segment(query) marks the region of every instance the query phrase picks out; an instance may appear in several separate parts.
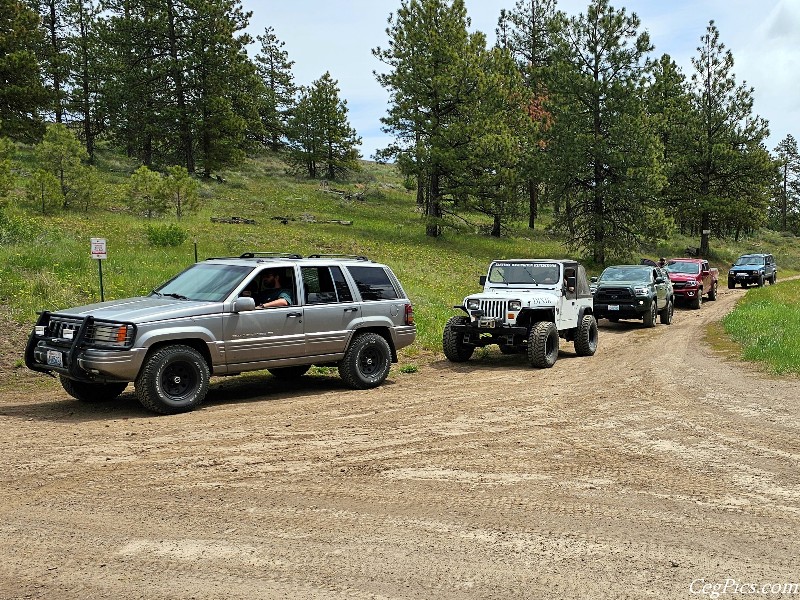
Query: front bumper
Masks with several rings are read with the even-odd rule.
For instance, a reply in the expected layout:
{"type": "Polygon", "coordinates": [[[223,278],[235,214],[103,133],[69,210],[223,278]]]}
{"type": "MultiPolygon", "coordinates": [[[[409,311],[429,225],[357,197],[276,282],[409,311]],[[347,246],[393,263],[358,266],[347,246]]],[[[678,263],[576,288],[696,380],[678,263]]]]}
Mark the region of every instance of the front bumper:
{"type": "Polygon", "coordinates": [[[127,382],[135,380],[146,354],[146,348],[98,348],[89,339],[90,330],[99,322],[90,317],[81,320],[77,329],[73,330],[71,338],[45,331],[50,318],[50,313],[43,312],[31,333],[25,349],[25,362],[28,369],[53,375],[62,375],[74,380],[93,382],[127,382]]]}
{"type": "Polygon", "coordinates": [[[736,272],[730,273],[729,271],[728,278],[728,282],[731,283],[744,284],[756,284],[760,282],[762,278],[766,278],[763,273],[753,274],[749,272],[736,272]]]}
{"type": "Polygon", "coordinates": [[[514,346],[519,344],[523,340],[527,339],[528,327],[511,325],[495,319],[482,319],[478,318],[466,324],[452,325],[453,330],[464,336],[463,342],[479,347],[495,344],[514,346]]]}
{"type": "Polygon", "coordinates": [[[595,300],[594,307],[594,313],[596,318],[615,318],[628,319],[632,318],[641,319],[649,311],[652,300],[643,299],[639,301],[614,303],[599,303],[595,300]]]}

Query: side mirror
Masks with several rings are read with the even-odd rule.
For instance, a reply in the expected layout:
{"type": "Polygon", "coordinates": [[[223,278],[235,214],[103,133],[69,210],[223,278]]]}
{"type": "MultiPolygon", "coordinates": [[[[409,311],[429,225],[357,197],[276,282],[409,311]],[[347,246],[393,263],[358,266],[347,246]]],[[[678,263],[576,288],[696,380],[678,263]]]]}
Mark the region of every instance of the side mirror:
{"type": "Polygon", "coordinates": [[[597,276],[593,276],[590,278],[590,282],[592,283],[596,283],[598,282],[598,278],[597,276]]]}
{"type": "Polygon", "coordinates": [[[573,276],[569,277],[567,277],[567,286],[570,288],[575,289],[577,284],[577,278],[573,276]]]}
{"type": "Polygon", "coordinates": [[[238,313],[240,312],[251,311],[255,309],[255,301],[252,297],[240,296],[234,302],[233,308],[233,312],[238,313]]]}
{"type": "Polygon", "coordinates": [[[481,275],[479,278],[479,284],[480,286],[484,286],[486,282],[487,277],[485,275],[481,275]]]}

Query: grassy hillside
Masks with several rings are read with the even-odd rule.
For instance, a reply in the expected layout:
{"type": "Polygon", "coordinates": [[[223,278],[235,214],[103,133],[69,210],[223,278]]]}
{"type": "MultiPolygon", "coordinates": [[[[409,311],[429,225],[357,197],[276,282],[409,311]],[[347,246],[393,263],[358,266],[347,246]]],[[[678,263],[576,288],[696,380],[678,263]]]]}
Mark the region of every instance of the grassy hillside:
{"type": "MultiPolygon", "coordinates": [[[[508,237],[494,239],[481,234],[481,216],[466,215],[476,225],[447,230],[443,238],[427,238],[412,193],[404,188],[402,179],[392,166],[364,162],[364,171],[347,183],[333,182],[326,188],[318,181],[308,181],[288,175],[282,162],[272,155],[249,159],[239,170],[219,173],[225,181],[201,181],[201,211],[183,219],[177,224],[189,234],[186,242],[175,248],[151,247],[145,234],[149,221],[126,213],[122,200],[123,184],[137,165],[107,150],[100,153],[98,163],[104,183],[103,205],[88,213],[68,212],[42,216],[17,193],[6,205],[6,228],[14,228],[16,241],[0,246],[0,301],[17,323],[31,324],[38,309],[53,310],[100,299],[97,264],[90,256],[90,237],[106,237],[109,257],[103,264],[105,299],[112,299],[145,293],[194,261],[195,242],[199,258],[239,254],[246,251],[359,254],[392,265],[413,301],[419,330],[418,342],[407,352],[410,357],[422,351],[439,351],[442,327],[464,295],[476,291],[478,279],[491,259],[507,257],[564,257],[568,254],[561,241],[543,232],[550,215],[545,213],[537,230],[530,231],[522,221],[513,225],[508,237]],[[255,225],[213,223],[210,218],[235,216],[256,220],[255,225]],[[347,198],[333,189],[361,194],[363,199],[347,198]],[[351,221],[351,226],[327,221],[351,221]]],[[[738,242],[712,239],[711,262],[723,270],[744,251],[771,251],[777,256],[781,276],[800,270],[800,251],[795,238],[768,232],[759,237],[738,242]]],[[[633,250],[630,258],[681,255],[687,246],[697,246],[697,240],[678,237],[665,244],[633,250]]],[[[29,160],[24,149],[20,153],[23,173],[29,160]]],[[[174,217],[157,223],[175,223],[174,217]]],[[[591,273],[600,269],[588,264],[591,273]]]]}

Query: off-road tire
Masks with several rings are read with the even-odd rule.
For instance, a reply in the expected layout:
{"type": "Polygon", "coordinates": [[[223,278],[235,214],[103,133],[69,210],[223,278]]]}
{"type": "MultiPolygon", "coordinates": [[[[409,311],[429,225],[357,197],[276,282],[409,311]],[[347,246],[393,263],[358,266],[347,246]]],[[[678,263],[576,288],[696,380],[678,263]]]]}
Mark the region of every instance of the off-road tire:
{"type": "Polygon", "coordinates": [[[649,310],[643,316],[643,322],[646,327],[655,327],[657,323],[657,315],[658,313],[657,300],[654,298],[651,303],[649,310]]]}
{"type": "Polygon", "coordinates": [[[760,274],[757,284],[758,287],[763,287],[765,282],[764,276],[760,274]]]}
{"type": "Polygon", "coordinates": [[[382,383],[388,375],[391,364],[391,349],[385,338],[377,333],[367,332],[355,336],[351,342],[338,366],[340,376],[347,385],[354,389],[368,389],[376,387],[382,383]]]}
{"type": "Polygon", "coordinates": [[[574,341],[574,348],[578,356],[591,356],[595,354],[598,342],[598,329],[596,320],[593,315],[589,314],[583,316],[577,328],[574,341]]]}
{"type": "Polygon", "coordinates": [[[777,277],[776,273],[773,273],[770,278],[769,281],[770,285],[774,285],[776,283],[776,279],[777,277]]]}
{"type": "Polygon", "coordinates": [[[269,368],[268,370],[275,378],[283,380],[291,380],[299,378],[306,374],[312,365],[295,365],[297,366],[277,367],[269,368]]]}
{"type": "Polygon", "coordinates": [[[715,301],[717,297],[717,288],[718,284],[717,282],[713,282],[711,286],[711,288],[708,293],[708,300],[713,301],[715,301]]]}
{"type": "Polygon", "coordinates": [[[696,310],[696,309],[700,309],[702,305],[702,298],[703,294],[701,289],[698,289],[697,293],[692,301],[691,307],[696,310]]]}
{"type": "Polygon", "coordinates": [[[530,332],[527,351],[529,363],[532,367],[543,368],[549,368],[553,366],[557,360],[559,349],[559,336],[555,323],[547,321],[534,323],[530,332]]]}
{"type": "Polygon", "coordinates": [[[175,414],[190,411],[197,407],[205,398],[209,385],[210,369],[203,356],[194,348],[183,345],[173,345],[160,348],[148,356],[135,382],[136,394],[140,403],[147,409],[160,414],[175,414]]]}
{"type": "Polygon", "coordinates": [[[674,312],[674,300],[668,300],[666,306],[660,313],[660,320],[661,324],[667,325],[671,325],[672,323],[674,312]]]}
{"type": "Polygon", "coordinates": [[[735,282],[728,281],[728,289],[734,289],[735,287],[735,282]]]}
{"type": "Polygon", "coordinates": [[[453,326],[465,325],[469,322],[469,318],[464,316],[453,316],[446,323],[443,333],[443,350],[447,359],[452,362],[466,362],[472,355],[476,346],[463,343],[463,332],[455,331],[453,326]]]}
{"type": "Polygon", "coordinates": [[[103,383],[97,383],[78,381],[72,380],[63,376],[59,376],[61,384],[65,391],[72,397],[82,402],[89,403],[98,403],[115,399],[124,391],[127,386],[127,382],[103,383]]]}

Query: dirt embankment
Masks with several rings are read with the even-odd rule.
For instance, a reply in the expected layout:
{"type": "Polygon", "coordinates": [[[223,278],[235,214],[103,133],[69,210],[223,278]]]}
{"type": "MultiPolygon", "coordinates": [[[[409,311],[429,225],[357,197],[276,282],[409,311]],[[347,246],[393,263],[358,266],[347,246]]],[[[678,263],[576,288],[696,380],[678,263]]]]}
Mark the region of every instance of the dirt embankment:
{"type": "Polygon", "coordinates": [[[601,323],[599,351],[593,358],[578,358],[566,342],[553,369],[531,370],[522,356],[495,355],[456,366],[437,359],[410,376],[394,372],[384,386],[372,391],[350,391],[333,375],[280,385],[264,374],[215,381],[206,403],[192,414],[156,418],[142,410],[129,390],[114,404],[90,407],[70,400],[55,382],[21,373],[9,384],[5,349],[0,407],[0,452],[4,465],[0,481],[0,598],[116,599],[411,598],[702,598],[713,583],[776,584],[796,582],[800,512],[800,404],[797,380],[779,380],[717,356],[700,342],[703,325],[723,317],[743,291],[723,291],[699,310],[678,309],[673,325],[646,329],[637,323],[601,323]]]}

